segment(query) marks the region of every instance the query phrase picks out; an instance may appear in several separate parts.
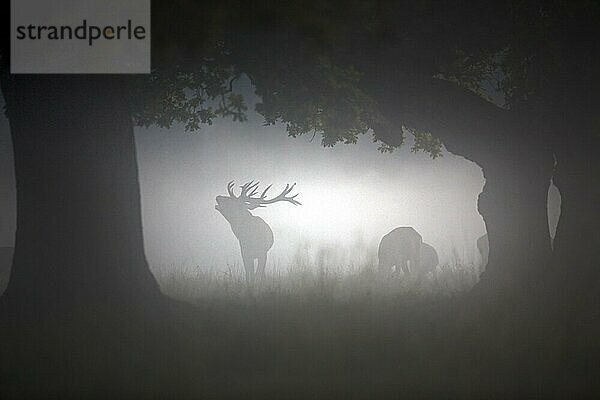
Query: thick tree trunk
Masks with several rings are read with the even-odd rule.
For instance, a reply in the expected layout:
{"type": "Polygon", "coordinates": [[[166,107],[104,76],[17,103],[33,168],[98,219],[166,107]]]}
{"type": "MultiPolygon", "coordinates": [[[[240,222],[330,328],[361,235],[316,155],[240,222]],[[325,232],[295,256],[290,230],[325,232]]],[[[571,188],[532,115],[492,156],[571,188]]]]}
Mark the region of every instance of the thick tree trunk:
{"type": "MultiPolygon", "coordinates": [[[[553,265],[555,273],[554,280],[555,287],[563,289],[562,294],[578,302],[577,298],[596,297],[595,301],[599,301],[600,287],[600,235],[598,227],[600,212],[600,162],[597,152],[600,147],[600,119],[598,115],[600,84],[598,77],[598,66],[600,66],[599,49],[597,41],[578,41],[562,42],[564,35],[572,35],[580,30],[597,26],[596,21],[584,15],[579,23],[567,25],[564,31],[560,31],[559,43],[563,43],[562,57],[565,61],[551,78],[552,85],[549,86],[546,101],[551,111],[560,110],[560,112],[548,112],[546,118],[554,127],[553,145],[557,161],[556,171],[553,179],[561,195],[561,212],[554,243],[553,265]]],[[[597,312],[597,303],[591,307],[597,312]]],[[[569,303],[569,299],[563,299],[563,303],[569,303]]],[[[565,310],[572,315],[573,310],[565,310]]]]}
{"type": "Polygon", "coordinates": [[[132,119],[128,104],[129,95],[124,78],[72,76],[18,76],[5,73],[1,78],[13,140],[17,191],[17,232],[12,274],[3,301],[25,309],[44,310],[54,307],[84,307],[90,303],[113,304],[132,304],[149,296],[153,297],[159,294],[158,286],[148,267],[144,254],[138,177],[132,119]]]}
{"type": "Polygon", "coordinates": [[[598,184],[598,179],[592,179],[591,171],[580,169],[582,162],[578,160],[572,162],[563,158],[558,163],[555,181],[561,193],[561,214],[555,241],[555,258],[564,276],[576,276],[584,282],[597,273],[598,248],[598,205],[599,199],[593,196],[594,186],[598,184]]]}
{"type": "Polygon", "coordinates": [[[487,267],[481,278],[481,284],[485,287],[494,287],[503,291],[513,291],[526,292],[542,284],[544,276],[548,274],[551,246],[547,215],[547,199],[552,171],[552,159],[537,160],[533,163],[517,162],[511,163],[507,158],[502,165],[483,166],[486,183],[478,201],[478,209],[485,222],[490,244],[490,251],[487,267]]]}
{"type": "Polygon", "coordinates": [[[579,137],[566,137],[562,146],[557,149],[557,167],[554,180],[561,194],[561,213],[554,244],[554,266],[556,283],[561,285],[570,296],[586,296],[597,292],[600,285],[600,270],[598,262],[600,258],[600,233],[598,227],[600,211],[600,164],[595,153],[600,145],[600,134],[589,127],[582,127],[578,133],[579,137]]]}
{"type": "Polygon", "coordinates": [[[5,290],[9,280],[12,263],[12,258],[14,249],[11,247],[0,247],[0,296],[5,290]]]}

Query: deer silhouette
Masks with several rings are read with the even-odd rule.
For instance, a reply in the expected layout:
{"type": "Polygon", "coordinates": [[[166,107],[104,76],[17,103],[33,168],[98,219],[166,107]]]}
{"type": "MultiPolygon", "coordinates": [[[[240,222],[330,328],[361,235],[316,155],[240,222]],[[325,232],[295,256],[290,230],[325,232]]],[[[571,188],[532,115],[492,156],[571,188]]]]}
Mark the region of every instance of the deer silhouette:
{"type": "Polygon", "coordinates": [[[299,194],[287,197],[294,188],[296,183],[291,185],[287,184],[284,190],[277,196],[270,199],[266,198],[268,190],[273,186],[269,185],[258,197],[258,188],[259,182],[252,181],[240,186],[241,190],[239,197],[235,195],[233,190],[235,184],[232,180],[227,187],[229,196],[217,196],[215,209],[220,212],[229,223],[234,234],[239,241],[242,258],[246,274],[246,281],[251,284],[257,275],[260,279],[264,278],[267,254],[274,242],[273,232],[267,223],[261,218],[250,213],[251,210],[278,202],[288,202],[294,205],[302,205],[295,199],[299,194]],[[257,265],[255,270],[255,260],[257,260],[257,265]]]}
{"type": "Polygon", "coordinates": [[[401,270],[405,273],[415,272],[419,271],[421,264],[421,257],[422,237],[413,227],[398,227],[387,234],[381,239],[378,252],[379,264],[379,271],[385,274],[389,274],[395,266],[396,273],[401,270]]]}
{"type": "Polygon", "coordinates": [[[421,248],[421,253],[419,274],[423,276],[431,273],[435,273],[436,269],[439,264],[439,258],[437,252],[434,247],[424,242],[423,241],[421,248]]]}

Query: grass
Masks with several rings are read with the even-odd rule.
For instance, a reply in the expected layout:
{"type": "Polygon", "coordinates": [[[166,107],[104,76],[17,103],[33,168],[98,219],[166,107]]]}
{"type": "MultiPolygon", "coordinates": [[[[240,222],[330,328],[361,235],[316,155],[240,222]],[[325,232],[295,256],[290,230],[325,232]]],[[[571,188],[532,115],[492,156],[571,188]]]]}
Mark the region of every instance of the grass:
{"type": "Polygon", "coordinates": [[[469,290],[477,280],[476,267],[457,264],[441,266],[435,274],[422,280],[404,276],[385,278],[376,273],[372,256],[354,263],[316,262],[299,257],[292,264],[271,266],[266,281],[249,289],[239,264],[219,269],[188,266],[171,266],[154,270],[165,294],[195,305],[172,304],[168,312],[152,310],[144,315],[121,313],[118,308],[103,309],[75,323],[69,319],[16,328],[3,331],[10,346],[0,347],[0,395],[7,399],[16,393],[30,397],[169,398],[217,399],[420,399],[599,398],[597,357],[600,353],[600,326],[597,317],[575,327],[540,317],[546,310],[517,299],[503,299],[501,306],[483,302],[469,290]]]}
{"type": "Polygon", "coordinates": [[[439,266],[436,272],[422,279],[403,275],[384,277],[378,274],[376,264],[370,260],[361,264],[343,264],[325,265],[304,260],[297,260],[289,266],[276,266],[268,269],[266,279],[249,288],[245,281],[244,268],[239,264],[228,265],[223,269],[195,266],[179,266],[173,265],[153,270],[164,293],[171,297],[195,304],[218,301],[229,302],[246,302],[250,296],[254,302],[300,302],[305,299],[316,298],[342,304],[348,302],[370,299],[382,302],[395,302],[402,298],[414,300],[456,295],[468,291],[478,280],[478,270],[476,266],[456,264],[439,266]]]}
{"type": "Polygon", "coordinates": [[[202,394],[228,398],[285,398],[466,398],[579,397],[600,393],[596,384],[590,385],[590,378],[599,368],[585,366],[591,355],[579,359],[579,354],[600,354],[600,348],[594,344],[592,331],[572,343],[564,337],[570,334],[545,316],[536,306],[511,299],[498,306],[473,301],[470,290],[479,278],[476,266],[456,264],[440,266],[435,274],[421,280],[408,276],[383,277],[377,274],[373,259],[368,257],[363,263],[328,265],[299,258],[289,266],[271,266],[264,282],[251,288],[246,285],[242,268],[237,263],[221,270],[197,267],[173,266],[155,271],[164,293],[196,305],[203,317],[196,322],[202,327],[212,362],[196,366],[206,371],[202,394]],[[577,347],[574,363],[567,367],[563,357],[574,352],[569,346],[577,347]]]}
{"type": "MultiPolygon", "coordinates": [[[[441,266],[435,274],[419,280],[409,276],[381,277],[371,259],[357,265],[325,265],[299,259],[291,265],[271,268],[265,281],[250,288],[246,285],[243,270],[239,265],[231,265],[221,270],[197,267],[167,267],[155,272],[163,290],[169,296],[195,304],[203,315],[201,324],[214,361],[209,363],[213,372],[222,368],[222,374],[208,380],[207,386],[216,385],[211,393],[236,397],[243,393],[251,393],[258,398],[325,398],[334,397],[351,398],[394,397],[401,393],[415,395],[420,393],[437,394],[438,390],[451,390],[442,385],[430,387],[425,383],[440,373],[436,368],[446,368],[456,349],[443,344],[449,337],[446,333],[463,330],[450,318],[452,305],[478,280],[475,266],[441,266]]],[[[453,377],[452,383],[460,382],[458,377],[453,377]]]]}

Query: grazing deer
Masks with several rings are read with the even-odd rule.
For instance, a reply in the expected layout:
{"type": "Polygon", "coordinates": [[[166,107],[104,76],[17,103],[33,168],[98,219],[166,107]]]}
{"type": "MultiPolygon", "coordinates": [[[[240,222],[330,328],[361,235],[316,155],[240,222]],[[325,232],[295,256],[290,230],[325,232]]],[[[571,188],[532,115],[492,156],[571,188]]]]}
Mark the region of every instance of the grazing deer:
{"type": "Polygon", "coordinates": [[[421,255],[422,237],[416,230],[411,227],[398,227],[381,238],[378,254],[380,273],[388,274],[392,271],[394,266],[397,273],[401,270],[405,273],[416,272],[420,270],[421,260],[421,255]]]}
{"type": "Polygon", "coordinates": [[[272,185],[269,185],[257,198],[259,182],[252,181],[240,186],[242,192],[236,197],[233,191],[234,182],[230,181],[227,187],[229,196],[217,196],[215,209],[221,213],[230,224],[233,232],[240,244],[241,253],[246,273],[246,279],[248,283],[253,283],[255,275],[262,279],[265,273],[267,253],[274,243],[273,233],[270,227],[262,218],[253,215],[248,211],[281,201],[289,202],[294,205],[302,205],[295,198],[299,195],[288,196],[295,186],[287,184],[284,190],[277,196],[270,199],[265,198],[272,185]],[[255,274],[255,260],[257,260],[257,266],[255,274]]]}
{"type": "Polygon", "coordinates": [[[423,276],[431,272],[434,272],[439,263],[438,255],[434,247],[428,244],[423,242],[421,248],[421,256],[419,274],[423,276]]]}

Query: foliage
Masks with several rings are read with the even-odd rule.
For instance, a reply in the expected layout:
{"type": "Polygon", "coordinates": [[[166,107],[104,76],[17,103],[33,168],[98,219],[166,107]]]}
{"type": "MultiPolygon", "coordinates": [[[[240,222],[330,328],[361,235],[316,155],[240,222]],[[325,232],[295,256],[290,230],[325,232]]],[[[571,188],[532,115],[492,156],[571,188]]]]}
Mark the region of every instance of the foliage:
{"type": "Polygon", "coordinates": [[[414,154],[421,151],[427,153],[434,159],[442,155],[442,147],[443,145],[440,139],[433,136],[431,133],[418,130],[419,129],[408,129],[414,135],[414,141],[411,150],[414,154]]]}
{"type": "MultiPolygon", "coordinates": [[[[600,9],[598,1],[548,2],[466,2],[460,5],[423,0],[411,2],[359,0],[309,0],[301,2],[271,2],[230,0],[197,2],[186,0],[169,2],[153,1],[153,72],[149,79],[138,79],[133,94],[134,115],[138,124],[166,127],[181,123],[188,131],[196,131],[216,118],[231,118],[237,121],[245,120],[247,107],[241,94],[232,92],[232,81],[243,73],[250,77],[262,101],[257,110],[264,116],[266,125],[282,121],[292,137],[307,134],[320,136],[323,146],[355,143],[359,135],[372,131],[382,151],[390,151],[404,144],[402,128],[386,121],[365,85],[365,78],[373,74],[417,74],[451,81],[484,97],[496,96],[504,99],[506,107],[515,110],[534,109],[561,90],[561,79],[573,76],[578,67],[590,73],[598,68],[598,58],[590,55],[584,43],[595,37],[600,9]]],[[[435,158],[440,144],[431,137],[415,137],[418,151],[425,151],[435,158]]],[[[4,63],[8,58],[7,35],[0,48],[4,63]]]]}
{"type": "MultiPolygon", "coordinates": [[[[369,121],[382,117],[377,114],[375,104],[358,86],[360,76],[354,68],[342,68],[332,64],[330,60],[321,57],[315,60],[313,71],[286,69],[289,73],[281,73],[276,81],[263,74],[253,74],[252,78],[257,85],[257,92],[263,100],[257,106],[257,111],[263,115],[267,124],[273,124],[278,121],[285,122],[290,137],[296,137],[307,134],[320,136],[323,146],[329,147],[339,143],[352,144],[357,142],[359,135],[366,134],[370,127],[369,121]],[[311,79],[302,78],[310,73],[311,79]]],[[[275,67],[266,73],[271,74],[279,68],[275,67]]]]}
{"type": "MultiPolygon", "coordinates": [[[[563,15],[579,18],[587,12],[598,15],[598,7],[592,2],[547,3],[529,2],[472,2],[461,7],[429,1],[399,2],[355,0],[309,0],[301,3],[283,2],[276,4],[269,2],[212,1],[200,4],[185,0],[177,0],[170,6],[158,2],[152,9],[169,22],[169,28],[159,23],[153,27],[153,56],[155,69],[149,79],[137,81],[134,112],[137,123],[143,126],[156,125],[163,127],[181,123],[188,131],[196,131],[216,118],[246,119],[247,106],[242,95],[233,91],[232,83],[243,73],[250,78],[261,101],[256,109],[264,118],[265,124],[284,123],[291,138],[303,135],[319,136],[323,146],[356,143],[359,136],[371,132],[381,151],[392,151],[405,143],[403,128],[408,128],[415,136],[413,151],[424,151],[434,158],[439,156],[442,143],[421,127],[393,126],[382,113],[367,83],[372,76],[415,75],[446,80],[512,110],[535,109],[545,96],[554,94],[550,81],[560,82],[561,61],[573,38],[559,36],[564,28],[563,15]],[[176,18],[177,27],[170,26],[176,18]]],[[[584,35],[591,28],[582,27],[584,35]]]]}
{"type": "MultiPolygon", "coordinates": [[[[197,33],[202,44],[180,39],[176,46],[182,47],[171,64],[163,61],[148,81],[141,86],[142,100],[135,114],[137,122],[143,126],[156,125],[168,127],[175,123],[184,125],[187,130],[196,131],[216,118],[227,117],[243,122],[247,108],[242,96],[232,91],[232,81],[241,74],[248,75],[261,101],[255,109],[265,118],[265,124],[284,123],[291,138],[303,135],[319,136],[323,146],[356,143],[359,136],[371,132],[381,151],[391,151],[403,145],[405,140],[402,126],[393,126],[384,116],[366,87],[364,78],[378,70],[415,73],[452,80],[483,95],[483,82],[493,76],[498,68],[495,43],[488,49],[481,50],[481,42],[474,43],[464,40],[465,32],[449,37],[447,31],[434,29],[425,22],[435,14],[443,13],[453,22],[462,20],[462,13],[453,9],[438,9],[426,1],[410,5],[356,0],[347,2],[332,0],[303,2],[302,6],[291,4],[266,5],[259,2],[240,3],[234,2],[209,3],[201,9],[205,24],[199,28],[188,17],[180,29],[197,33]],[[401,24],[397,22],[400,14],[405,21],[401,24]],[[462,42],[464,49],[456,46],[462,42]]],[[[440,155],[441,142],[430,134],[410,128],[416,139],[411,150],[425,152],[434,158],[440,155]]],[[[477,37],[476,33],[490,28],[486,20],[472,22],[465,31],[476,30],[469,38],[477,37]]],[[[190,3],[182,1],[182,9],[191,14],[201,12],[190,3]]],[[[163,49],[158,49],[159,56],[173,45],[162,37],[163,49]]]]}
{"type": "Polygon", "coordinates": [[[462,50],[458,49],[454,51],[454,57],[448,65],[442,66],[441,71],[436,78],[447,80],[455,83],[459,86],[472,91],[478,95],[492,102],[495,100],[492,95],[501,95],[503,98],[507,93],[507,74],[504,72],[508,51],[507,49],[500,49],[498,52],[478,54],[468,53],[462,50]]]}
{"type": "Polygon", "coordinates": [[[137,123],[142,126],[156,125],[162,127],[169,127],[175,123],[183,124],[187,131],[196,131],[204,124],[212,124],[213,119],[217,118],[230,117],[235,121],[245,121],[247,108],[241,94],[233,92],[232,86],[233,82],[239,75],[235,74],[231,66],[227,66],[210,59],[206,59],[193,70],[186,70],[179,65],[175,65],[165,68],[154,70],[147,81],[143,82],[138,91],[141,99],[139,109],[135,110],[134,115],[137,123]]]}

